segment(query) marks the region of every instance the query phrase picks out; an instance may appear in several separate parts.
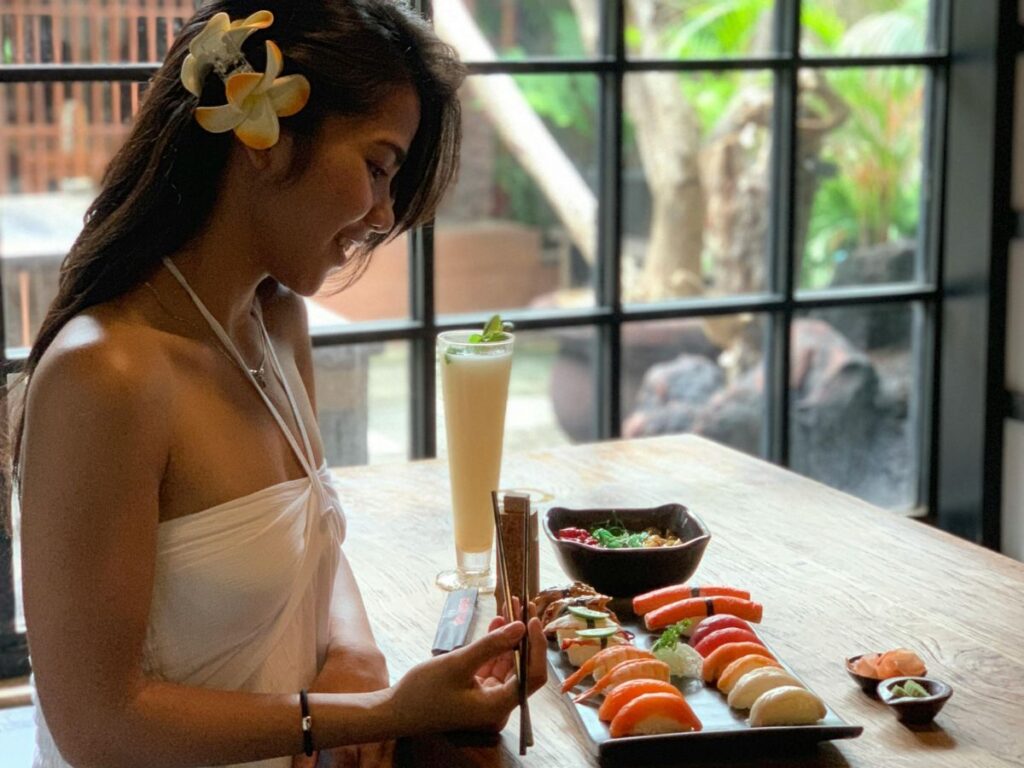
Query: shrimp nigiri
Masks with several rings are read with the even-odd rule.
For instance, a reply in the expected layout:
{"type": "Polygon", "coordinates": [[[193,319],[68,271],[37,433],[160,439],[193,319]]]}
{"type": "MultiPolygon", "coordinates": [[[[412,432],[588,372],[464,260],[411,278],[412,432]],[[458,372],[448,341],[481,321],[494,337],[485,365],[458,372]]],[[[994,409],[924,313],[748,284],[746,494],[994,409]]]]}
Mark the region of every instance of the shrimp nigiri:
{"type": "Polygon", "coordinates": [[[641,615],[674,602],[687,598],[719,596],[729,596],[749,600],[751,595],[748,591],[722,586],[702,586],[675,585],[657,589],[634,597],[632,602],[634,613],[641,615]]]}
{"type": "Polygon", "coordinates": [[[595,680],[599,679],[612,668],[623,661],[639,659],[655,659],[654,655],[650,652],[631,645],[617,645],[600,651],[584,662],[574,673],[564,680],[561,688],[562,693],[566,693],[593,672],[595,680]]]}
{"type": "Polygon", "coordinates": [[[650,693],[666,693],[682,697],[681,691],[671,683],[650,679],[638,679],[625,682],[618,686],[606,696],[599,709],[598,714],[599,719],[606,722],[610,722],[624,705],[638,696],[650,693]]]}
{"type": "Polygon", "coordinates": [[[670,733],[702,730],[702,724],[684,698],[666,693],[648,693],[637,697],[622,707],[610,724],[610,735],[614,738],[631,735],[670,733]]]}
{"type": "Polygon", "coordinates": [[[662,661],[647,659],[636,659],[620,663],[598,679],[594,686],[575,697],[574,702],[578,704],[598,693],[612,690],[617,686],[630,680],[643,679],[660,680],[664,682],[670,682],[670,671],[668,665],[662,661]]]}

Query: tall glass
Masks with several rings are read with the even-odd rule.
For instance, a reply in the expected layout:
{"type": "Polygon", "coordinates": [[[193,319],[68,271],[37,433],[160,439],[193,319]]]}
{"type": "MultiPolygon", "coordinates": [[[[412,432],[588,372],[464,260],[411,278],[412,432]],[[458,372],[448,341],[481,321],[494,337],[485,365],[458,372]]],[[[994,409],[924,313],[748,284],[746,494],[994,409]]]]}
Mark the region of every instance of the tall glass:
{"type": "Polygon", "coordinates": [[[503,341],[470,343],[468,338],[477,331],[460,331],[441,332],[437,339],[437,354],[443,393],[457,569],[439,573],[436,582],[442,589],[451,590],[475,587],[485,591],[494,589],[494,579],[490,565],[494,531],[491,492],[498,489],[506,408],[514,339],[508,332],[503,341]]]}

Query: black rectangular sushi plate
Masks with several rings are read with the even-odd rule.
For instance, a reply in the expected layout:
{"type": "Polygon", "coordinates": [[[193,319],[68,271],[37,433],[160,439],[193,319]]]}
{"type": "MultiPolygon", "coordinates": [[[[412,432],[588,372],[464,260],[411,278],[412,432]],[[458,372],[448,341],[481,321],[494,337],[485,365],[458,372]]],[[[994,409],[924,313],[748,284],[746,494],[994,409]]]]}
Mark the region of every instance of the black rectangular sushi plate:
{"type": "MultiPolygon", "coordinates": [[[[815,725],[759,727],[755,729],[748,724],[745,712],[730,708],[723,694],[699,680],[673,678],[673,682],[681,691],[703,726],[701,731],[657,735],[611,738],[607,724],[598,719],[598,709],[603,697],[599,696],[577,705],[571,699],[593,682],[589,677],[586,683],[561,697],[587,738],[588,748],[604,764],[658,762],[706,757],[744,756],[751,760],[760,752],[790,751],[810,747],[819,742],[858,737],[864,728],[848,724],[826,706],[826,716],[815,725]]],[[[548,642],[547,658],[552,677],[551,683],[558,686],[575,671],[553,642],[548,642]]],[[[647,631],[639,621],[619,613],[623,627],[636,634],[635,645],[648,649],[658,634],[647,631]]],[[[791,674],[795,675],[776,654],[779,663],[791,674]]]]}

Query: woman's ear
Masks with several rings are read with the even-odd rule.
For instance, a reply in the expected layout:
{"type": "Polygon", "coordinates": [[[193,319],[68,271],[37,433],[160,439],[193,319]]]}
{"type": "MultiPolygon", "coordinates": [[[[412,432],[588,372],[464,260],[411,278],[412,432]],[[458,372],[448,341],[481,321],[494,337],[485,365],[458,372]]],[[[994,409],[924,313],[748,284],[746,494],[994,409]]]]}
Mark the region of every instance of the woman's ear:
{"type": "Polygon", "coordinates": [[[252,169],[259,175],[266,175],[274,179],[283,178],[288,172],[292,164],[294,143],[290,134],[282,131],[276,144],[268,149],[262,150],[252,148],[239,142],[252,169]]]}

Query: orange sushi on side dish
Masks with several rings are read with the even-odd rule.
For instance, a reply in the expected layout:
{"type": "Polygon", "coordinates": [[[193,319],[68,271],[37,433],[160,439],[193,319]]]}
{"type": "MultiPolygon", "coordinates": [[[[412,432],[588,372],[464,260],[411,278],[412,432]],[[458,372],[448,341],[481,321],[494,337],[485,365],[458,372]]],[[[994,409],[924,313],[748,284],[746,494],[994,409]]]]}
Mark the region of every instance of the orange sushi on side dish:
{"type": "Polygon", "coordinates": [[[702,730],[702,724],[683,697],[667,693],[647,693],[634,698],[622,707],[610,723],[610,735],[614,738],[626,736],[673,733],[702,730]]]}
{"type": "Polygon", "coordinates": [[[647,679],[636,679],[624,683],[618,686],[606,696],[599,709],[598,714],[599,719],[605,722],[610,722],[624,705],[638,696],[650,693],[665,693],[682,697],[681,691],[670,683],[659,680],[647,679]]]}

